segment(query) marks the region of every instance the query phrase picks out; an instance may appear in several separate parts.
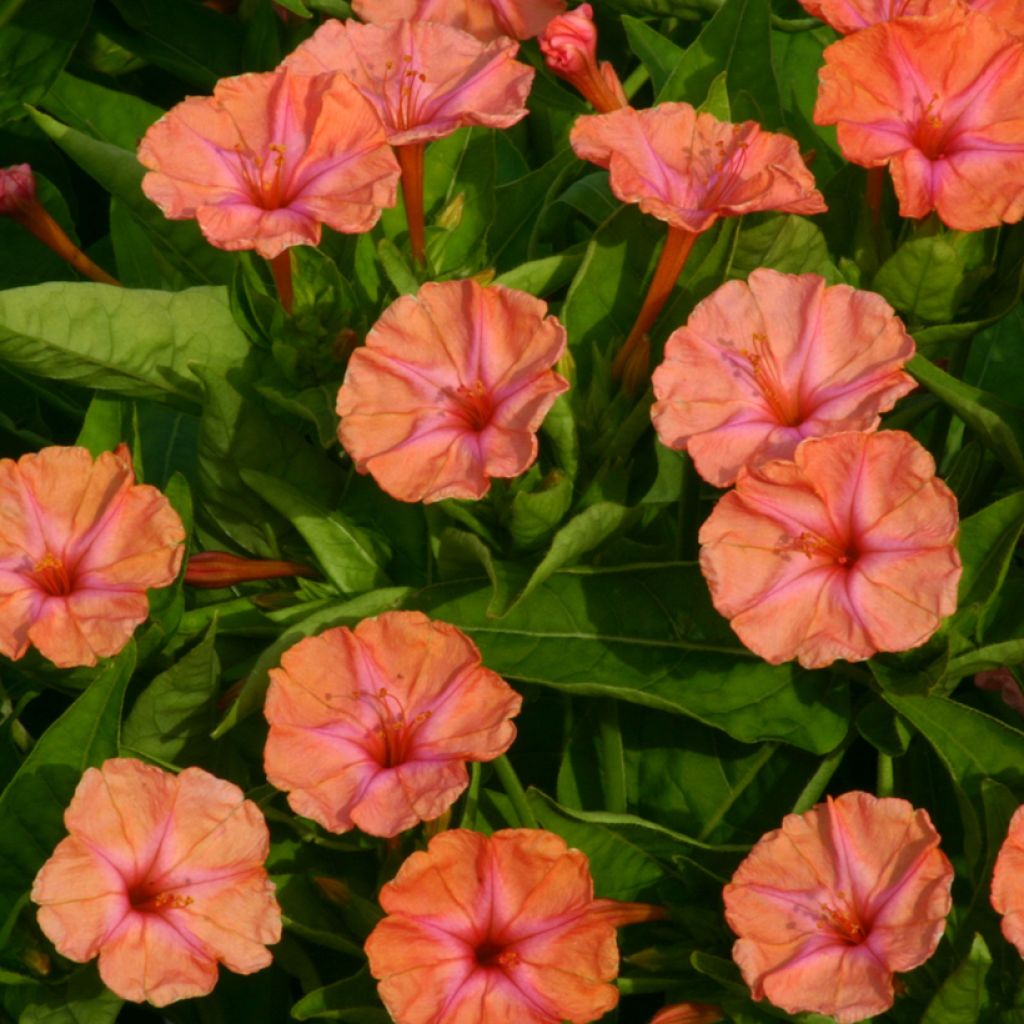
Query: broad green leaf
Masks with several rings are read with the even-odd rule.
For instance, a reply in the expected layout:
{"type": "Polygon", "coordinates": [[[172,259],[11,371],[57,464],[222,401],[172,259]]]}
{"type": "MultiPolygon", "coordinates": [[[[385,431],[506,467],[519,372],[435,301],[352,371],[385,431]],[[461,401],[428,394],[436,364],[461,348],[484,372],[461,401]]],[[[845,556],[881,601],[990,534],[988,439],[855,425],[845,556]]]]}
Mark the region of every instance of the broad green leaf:
{"type": "Polygon", "coordinates": [[[64,835],[63,814],[85,769],[118,754],[120,719],[125,689],[135,667],[135,645],[131,641],[121,653],[103,667],[76,701],[42,734],[0,796],[0,922],[0,938],[7,934],[12,918],[39,869],[64,835]]]}
{"type": "Polygon", "coordinates": [[[944,980],[920,1019],[922,1024],[975,1024],[980,1019],[988,1001],[984,982],[992,963],[992,957],[984,940],[980,934],[975,934],[969,954],[962,963],[944,980]]]}
{"type": "Polygon", "coordinates": [[[965,612],[978,617],[978,639],[983,635],[985,612],[991,609],[998,597],[1024,526],[1024,491],[1018,491],[990,505],[961,522],[958,540],[958,546],[963,563],[963,574],[960,581],[958,606],[961,615],[965,612]]]}
{"type": "Polygon", "coordinates": [[[165,113],[162,109],[132,94],[113,90],[63,72],[47,94],[42,104],[45,110],[67,125],[100,141],[134,152],[146,130],[165,113]]]}
{"type": "Polygon", "coordinates": [[[588,174],[570,184],[558,198],[558,202],[566,204],[584,216],[596,226],[601,224],[621,207],[621,203],[611,192],[607,172],[601,171],[588,174]]]}
{"type": "Polygon", "coordinates": [[[107,142],[101,142],[38,111],[32,111],[33,120],[75,163],[121,202],[146,230],[169,262],[193,283],[227,283],[231,278],[236,261],[235,255],[213,247],[205,240],[194,221],[171,221],[141,192],[141,183],[144,173],[133,152],[107,142]]]}
{"type": "Polygon", "coordinates": [[[0,293],[0,359],[17,369],[131,397],[145,397],[182,402],[199,402],[200,390],[190,366],[203,366],[211,373],[223,373],[242,362],[250,349],[247,341],[232,319],[223,288],[199,287],[176,293],[127,289],[91,283],[47,283],[0,293]]]}
{"type": "Polygon", "coordinates": [[[904,721],[884,702],[875,700],[865,706],[857,716],[856,724],[859,734],[881,752],[890,757],[899,757],[906,753],[913,734],[904,721]]]}
{"type": "Polygon", "coordinates": [[[124,404],[121,399],[99,393],[92,398],[84,421],[76,441],[77,445],[87,448],[94,458],[103,452],[113,450],[123,439],[124,404]]]}
{"type": "Polygon", "coordinates": [[[783,122],[778,84],[774,73],[769,1],[765,0],[726,0],[686,51],[657,95],[657,103],[682,100],[697,107],[705,100],[716,77],[725,71],[732,116],[737,121],[751,119],[770,129],[779,128],[783,122]]]}
{"type": "Polygon", "coordinates": [[[74,974],[64,985],[44,987],[32,996],[18,1018],[18,1024],[114,1024],[124,1002],[101,982],[94,966],[90,965],[74,974]]]}
{"type": "Polygon", "coordinates": [[[181,290],[189,286],[189,280],[168,258],[165,252],[141,223],[122,201],[114,197],[110,203],[110,237],[116,263],[116,277],[125,287],[168,290],[181,290]]]}
{"type": "Polygon", "coordinates": [[[409,588],[395,587],[379,590],[321,608],[284,631],[258,658],[248,675],[236,701],[231,706],[211,735],[217,740],[241,720],[261,708],[269,681],[269,669],[279,666],[281,654],[304,638],[333,627],[354,625],[363,619],[402,606],[410,594],[409,588]]]}
{"type": "Polygon", "coordinates": [[[684,55],[684,49],[653,29],[646,23],[626,14],[621,20],[631,49],[637,58],[643,63],[650,75],[655,95],[659,95],[684,55]]]}
{"type": "Polygon", "coordinates": [[[906,366],[914,377],[938,398],[949,406],[993,451],[1004,465],[1024,480],[1024,450],[1021,443],[1024,438],[1024,409],[956,379],[918,354],[906,366]]]}
{"type": "Polygon", "coordinates": [[[569,811],[535,788],[526,793],[530,806],[540,826],[561,836],[572,847],[582,850],[587,856],[595,885],[595,895],[601,898],[636,900],[655,897],[657,886],[666,876],[666,869],[653,854],[628,837],[628,827],[638,822],[641,827],[647,823],[622,815],[600,815],[569,811]]]}
{"type": "Polygon", "coordinates": [[[354,524],[340,511],[327,509],[278,478],[260,472],[242,469],[240,474],[244,482],[281,514],[285,516],[306,540],[328,578],[344,594],[359,594],[382,584],[386,578],[382,566],[383,558],[380,545],[369,531],[354,524]]]}
{"type": "Polygon", "coordinates": [[[377,251],[380,265],[398,295],[414,294],[419,290],[420,282],[402,253],[394,243],[388,238],[384,238],[379,241],[377,251]]]}
{"type": "Polygon", "coordinates": [[[561,470],[555,470],[532,491],[517,491],[514,495],[508,521],[509,532],[518,547],[529,548],[537,545],[549,537],[568,511],[572,501],[573,487],[570,478],[561,470]]]}
{"type": "Polygon", "coordinates": [[[391,1018],[379,1004],[375,984],[365,967],[357,974],[308,993],[293,1006],[291,1014],[295,1020],[326,1019],[342,1021],[351,1024],[386,1024],[391,1018]]]}
{"type": "Polygon", "coordinates": [[[965,272],[963,261],[955,248],[945,236],[935,235],[927,237],[912,239],[904,244],[882,264],[872,282],[873,289],[879,292],[901,313],[916,321],[947,322],[953,319],[960,300],[958,292],[964,280],[965,272]]]}
{"type": "Polygon", "coordinates": [[[986,645],[951,658],[944,673],[944,680],[950,683],[978,672],[1024,663],[1024,638],[1020,638],[986,645]]]}
{"type": "Polygon", "coordinates": [[[22,117],[24,113],[23,104],[36,104],[45,94],[66,63],[87,24],[92,7],[92,0],[31,0],[20,6],[12,20],[0,24],[0,123],[22,117]]]}
{"type": "Polygon", "coordinates": [[[847,688],[791,665],[772,667],[753,656],[738,644],[727,623],[712,609],[705,584],[695,564],[669,563],[659,567],[625,567],[602,571],[565,571],[554,574],[500,621],[488,617],[489,588],[466,582],[429,587],[417,596],[420,608],[465,630],[481,648],[486,665],[505,676],[556,688],[571,695],[606,696],[677,714],[690,715],[746,743],[777,738],[819,754],[832,750],[846,734],[847,688]]]}
{"type": "Polygon", "coordinates": [[[509,607],[498,612],[499,617],[524,600],[546,580],[559,570],[575,564],[583,555],[596,548],[635,519],[635,510],[609,502],[599,502],[589,507],[574,517],[555,534],[549,549],[521,591],[517,594],[509,607]]]}
{"type": "Polygon", "coordinates": [[[827,243],[820,229],[811,221],[799,216],[783,214],[770,214],[763,217],[756,215],[743,219],[726,277],[746,279],[755,268],[766,267],[782,272],[796,274],[811,272],[821,274],[831,283],[839,281],[839,275],[830,258],[827,243]]]}
{"type": "Polygon", "coordinates": [[[154,678],[136,699],[122,726],[121,748],[126,754],[150,756],[159,761],[176,763],[184,750],[197,739],[205,739],[216,723],[217,714],[215,703],[220,675],[220,664],[215,647],[216,618],[210,625],[203,640],[171,667],[154,678]]]}
{"type": "Polygon", "coordinates": [[[539,297],[544,297],[559,290],[570,282],[578,270],[583,258],[582,248],[575,246],[556,255],[524,263],[507,271],[495,278],[494,283],[524,291],[539,297]]]}
{"type": "Polygon", "coordinates": [[[883,697],[928,740],[956,783],[963,788],[969,799],[976,798],[983,778],[993,778],[1008,786],[1019,798],[1024,796],[1024,733],[970,707],[942,697],[920,696],[899,696],[891,692],[884,692],[883,697]]]}

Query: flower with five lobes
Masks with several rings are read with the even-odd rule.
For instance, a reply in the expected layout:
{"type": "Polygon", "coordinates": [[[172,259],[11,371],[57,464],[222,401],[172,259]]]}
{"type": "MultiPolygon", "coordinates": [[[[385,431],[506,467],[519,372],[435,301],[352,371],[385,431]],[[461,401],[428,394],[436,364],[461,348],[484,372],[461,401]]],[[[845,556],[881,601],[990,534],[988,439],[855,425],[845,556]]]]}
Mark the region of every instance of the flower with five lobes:
{"type": "Polygon", "coordinates": [[[615,930],[620,925],[664,918],[663,908],[595,898],[587,856],[552,833],[536,829],[503,829],[489,836],[458,828],[432,837],[426,851],[413,853],[379,895],[387,915],[367,938],[365,949],[381,998],[396,1024],[579,1024],[598,1020],[618,1003],[618,990],[612,983],[620,967],[615,930]]]}
{"type": "Polygon", "coordinates": [[[99,957],[99,972],[104,984],[123,999],[163,1006],[180,999],[207,995],[217,983],[219,961],[236,973],[249,974],[268,966],[273,958],[266,946],[281,939],[281,913],[264,865],[269,849],[269,835],[262,813],[236,786],[193,766],[176,775],[134,759],[117,757],[85,772],[63,817],[70,836],[63,839],[37,874],[31,892],[41,928],[63,956],[80,963],[99,957]]]}
{"type": "Polygon", "coordinates": [[[395,205],[400,170],[375,109],[343,74],[303,75],[286,70],[250,74],[219,80],[211,97],[188,97],[150,127],[139,146],[138,159],[149,170],[142,182],[143,191],[171,219],[196,219],[205,237],[213,245],[227,250],[252,249],[271,260],[294,245],[318,245],[323,223],[338,232],[359,233],[372,229],[383,208],[395,205]]]}
{"type": "Polygon", "coordinates": [[[824,668],[838,659],[861,661],[880,651],[902,651],[924,644],[955,609],[962,564],[955,545],[958,521],[956,497],[936,475],[932,457],[912,436],[899,430],[873,433],[848,432],[802,441],[791,460],[779,460],[740,470],[735,488],[722,498],[700,530],[700,564],[716,607],[747,647],[774,665],[795,658],[806,668],[824,668]]]}
{"type": "Polygon", "coordinates": [[[736,871],[723,893],[727,923],[738,936],[732,954],[756,1000],[765,998],[788,1013],[807,1011],[835,1017],[839,1024],[850,1024],[885,1012],[894,1002],[893,973],[912,970],[930,958],[940,941],[951,906],[952,866],[939,847],[940,839],[926,810],[913,808],[907,801],[854,791],[827,800],[804,813],[786,815],[780,828],[762,837],[736,871]]]}
{"type": "Polygon", "coordinates": [[[1019,0],[798,0],[808,12],[824,21],[841,34],[850,34],[882,22],[893,21],[899,18],[937,14],[963,2],[972,9],[982,11],[1008,31],[1018,35],[1024,32],[1024,7],[1019,0]]]}
{"type": "Polygon", "coordinates": [[[711,227],[721,217],[768,210],[813,214],[827,209],[812,175],[800,157],[795,140],[784,135],[764,131],[753,120],[738,124],[723,122],[684,103],[665,103],[642,111],[627,107],[611,113],[578,117],[569,138],[577,155],[609,170],[610,189],[622,202],[639,204],[641,210],[668,223],[668,234],[646,297],[632,329],[613,363],[613,375],[635,394],[646,381],[649,353],[647,335],[672,291],[699,234],[711,227]]]}
{"type": "Polygon", "coordinates": [[[287,793],[293,811],[315,820],[332,833],[356,828],[386,838],[441,815],[469,785],[465,761],[489,761],[506,752],[517,734],[511,719],[520,711],[521,699],[497,674],[482,666],[479,650],[461,631],[446,623],[430,621],[423,613],[402,611],[364,620],[351,630],[340,626],[301,641],[282,654],[281,668],[271,669],[265,712],[270,727],[264,756],[267,780],[287,793]]]}
{"type": "Polygon", "coordinates": [[[485,41],[506,37],[522,40],[539,35],[551,19],[565,10],[564,0],[353,0],[353,10],[364,21],[376,23],[405,19],[443,23],[463,30],[485,41]]]}
{"type": "Polygon", "coordinates": [[[946,225],[957,230],[975,231],[1024,218],[1024,183],[1019,172],[1024,155],[1024,121],[1020,116],[1021,83],[1024,79],[1024,42],[1010,35],[987,16],[957,4],[936,15],[881,23],[843,39],[826,49],[814,119],[817,124],[837,126],[838,143],[846,159],[869,168],[889,166],[902,217],[921,218],[934,209],[946,225]]]}
{"type": "Polygon", "coordinates": [[[745,281],[728,281],[695,307],[686,325],[676,330],[667,340],[664,362],[655,370],[652,418],[659,437],[668,448],[688,451],[700,476],[717,487],[731,486],[742,465],[755,466],[775,458],[790,458],[802,439],[850,430],[875,430],[883,412],[917,385],[901,368],[914,354],[914,342],[888,303],[876,294],[842,285],[830,286],[817,274],[791,275],[761,267],[745,281]]]}
{"type": "Polygon", "coordinates": [[[98,659],[116,654],[127,644],[134,630],[148,615],[147,589],[169,586],[176,579],[184,552],[185,531],[180,519],[165,496],[153,486],[135,484],[131,455],[123,444],[114,452],[103,452],[96,459],[83,447],[48,447],[15,460],[0,459],[0,652],[15,660],[22,657],[31,645],[60,668],[96,664],[98,659]]]}
{"type": "Polygon", "coordinates": [[[381,488],[397,500],[433,502],[448,498],[480,499],[489,489],[491,478],[512,478],[524,473],[539,453],[536,432],[559,394],[567,390],[570,384],[552,369],[566,348],[566,329],[548,312],[546,303],[522,291],[495,285],[485,287],[469,279],[423,285],[417,294],[402,296],[388,307],[351,358],[337,402],[340,441],[361,473],[370,473],[381,488]]]}

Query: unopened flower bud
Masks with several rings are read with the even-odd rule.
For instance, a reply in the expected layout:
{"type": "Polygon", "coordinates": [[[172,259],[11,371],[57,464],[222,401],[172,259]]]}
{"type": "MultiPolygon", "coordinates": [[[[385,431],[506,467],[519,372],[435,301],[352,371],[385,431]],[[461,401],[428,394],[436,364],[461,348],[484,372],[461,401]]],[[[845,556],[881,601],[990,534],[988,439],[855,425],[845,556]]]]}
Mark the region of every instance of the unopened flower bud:
{"type": "Polygon", "coordinates": [[[694,1002],[688,1002],[668,1006],[659,1012],[649,1024],[715,1024],[723,1019],[723,1014],[720,1007],[713,1005],[694,1002]]]}
{"type": "Polygon", "coordinates": [[[228,587],[245,582],[295,576],[316,578],[319,574],[313,568],[300,564],[283,561],[248,559],[225,552],[211,551],[193,554],[189,559],[183,582],[193,587],[210,589],[228,587]]]}
{"type": "Polygon", "coordinates": [[[19,164],[6,168],[0,169],[0,215],[13,215],[36,201],[36,189],[34,177],[29,164],[19,164]]]}
{"type": "Polygon", "coordinates": [[[597,32],[594,22],[591,4],[583,3],[573,10],[552,19],[538,41],[548,67],[553,73],[567,80],[601,113],[609,113],[629,104],[613,66],[606,62],[598,65],[596,56],[597,32]]]}

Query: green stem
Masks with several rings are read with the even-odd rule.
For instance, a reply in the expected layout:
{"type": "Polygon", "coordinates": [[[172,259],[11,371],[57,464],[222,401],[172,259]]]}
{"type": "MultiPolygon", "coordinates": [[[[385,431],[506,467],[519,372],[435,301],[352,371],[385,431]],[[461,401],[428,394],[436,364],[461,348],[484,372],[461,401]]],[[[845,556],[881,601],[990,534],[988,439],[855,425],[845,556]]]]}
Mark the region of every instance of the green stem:
{"type": "Polygon", "coordinates": [[[894,762],[892,757],[879,751],[877,766],[877,778],[876,793],[878,797],[891,797],[894,792],[894,762]]]}
{"type": "Polygon", "coordinates": [[[819,766],[801,792],[792,809],[792,813],[801,814],[813,807],[820,799],[855,737],[855,731],[852,727],[841,743],[831,752],[823,758],[819,766]]]}
{"type": "Polygon", "coordinates": [[[604,783],[606,810],[612,813],[623,814],[627,812],[627,787],[625,767],[625,757],[621,731],[619,723],[618,702],[612,699],[600,701],[598,722],[599,728],[599,753],[604,783]]]}
{"type": "Polygon", "coordinates": [[[480,762],[473,762],[470,769],[470,782],[460,821],[459,827],[472,830],[475,826],[481,784],[482,770],[480,762]]]}
{"type": "Polygon", "coordinates": [[[492,762],[499,779],[517,814],[521,827],[532,828],[540,828],[527,800],[526,794],[514,769],[507,757],[503,754],[492,762]]]}

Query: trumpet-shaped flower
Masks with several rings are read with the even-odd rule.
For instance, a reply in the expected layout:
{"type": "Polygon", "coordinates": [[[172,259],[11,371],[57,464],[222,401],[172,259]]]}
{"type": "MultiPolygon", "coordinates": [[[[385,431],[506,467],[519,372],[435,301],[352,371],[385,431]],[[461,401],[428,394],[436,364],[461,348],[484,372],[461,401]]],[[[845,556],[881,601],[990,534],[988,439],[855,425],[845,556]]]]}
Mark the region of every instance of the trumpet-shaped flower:
{"type": "Polygon", "coordinates": [[[564,0],[354,0],[353,7],[356,14],[365,21],[376,23],[393,21],[399,19],[423,20],[446,24],[463,30],[485,41],[490,41],[504,36],[522,40],[539,35],[551,19],[565,10],[564,0]]]}
{"type": "Polygon", "coordinates": [[[1024,958],[1024,807],[1019,807],[1011,818],[1007,835],[999,851],[994,868],[990,894],[992,906],[1002,916],[1001,929],[1004,936],[1024,958]]]}
{"type": "Polygon", "coordinates": [[[593,22],[593,12],[590,3],[584,3],[574,9],[551,20],[538,40],[548,68],[555,74],[567,80],[600,112],[607,113],[628,105],[628,101],[614,68],[609,62],[597,63],[597,30],[593,22]]]}
{"type": "Polygon", "coordinates": [[[236,786],[193,766],[176,776],[134,759],[112,759],[85,772],[63,817],[70,836],[62,840],[36,876],[30,898],[37,904],[39,925],[63,956],[80,963],[98,957],[102,981],[122,999],[162,1006],[177,1000],[208,994],[218,981],[218,961],[237,973],[250,974],[270,964],[272,957],[266,946],[280,940],[281,916],[264,864],[269,851],[269,834],[261,812],[236,786]]]}
{"type": "Polygon", "coordinates": [[[868,168],[889,165],[902,217],[921,218],[934,209],[948,226],[969,232],[1020,220],[1024,214],[1024,181],[1019,170],[1024,156],[1024,120],[1020,116],[1020,84],[1024,77],[1024,43],[997,26],[989,17],[957,4],[932,17],[903,19],[873,26],[835,43],[826,50],[814,120],[819,124],[836,124],[840,148],[847,159],[868,168]]]}
{"type": "Polygon", "coordinates": [[[36,202],[36,187],[34,175],[29,164],[20,164],[0,169],[0,215],[12,215],[21,211],[30,204],[36,202]]]}
{"type": "Polygon", "coordinates": [[[732,485],[742,465],[754,466],[776,458],[790,458],[802,439],[850,430],[875,430],[883,413],[916,385],[900,368],[914,353],[913,341],[889,305],[879,295],[842,285],[829,287],[818,274],[790,275],[759,268],[745,281],[729,281],[696,306],[687,323],[668,338],[664,361],[652,377],[656,400],[651,414],[660,439],[670,448],[688,450],[700,475],[717,486],[732,485]]]}
{"type": "Polygon", "coordinates": [[[788,1013],[807,1011],[834,1017],[841,1024],[850,1024],[885,1012],[894,1002],[893,975],[924,964],[939,944],[951,906],[952,866],[939,848],[940,838],[926,812],[901,799],[877,798],[865,792],[849,792],[800,814],[786,815],[781,828],[762,836],[723,891],[727,923],[739,937],[732,952],[755,999],[765,998],[788,1013]]]}
{"type": "Polygon", "coordinates": [[[616,926],[665,916],[658,907],[595,899],[587,857],[550,832],[533,829],[500,830],[489,836],[461,829],[443,832],[430,840],[427,850],[409,856],[394,879],[381,889],[380,902],[387,914],[370,935],[365,948],[382,1000],[396,1024],[580,1024],[598,1020],[618,1003],[618,991],[612,982],[619,971],[616,926]]]}
{"type": "Polygon", "coordinates": [[[303,640],[284,653],[281,668],[273,669],[265,709],[270,728],[265,751],[266,774],[271,783],[287,792],[294,812],[312,818],[333,833],[357,827],[373,835],[390,836],[442,814],[469,784],[465,761],[489,761],[505,752],[515,738],[514,718],[522,700],[497,674],[483,667],[477,647],[458,629],[415,612],[393,612],[360,622],[353,631],[342,626],[303,640]]]}
{"type": "Polygon", "coordinates": [[[308,76],[285,71],[244,75],[219,81],[211,97],[189,97],[149,128],[138,150],[139,161],[150,170],[143,180],[143,191],[171,219],[196,219],[207,240],[224,250],[253,249],[270,260],[291,246],[319,243],[323,223],[340,232],[367,232],[378,220],[382,208],[395,205],[400,170],[374,108],[342,74],[308,76]]]}
{"type": "Polygon", "coordinates": [[[361,473],[369,472],[385,491],[399,500],[432,502],[451,497],[478,499],[489,490],[491,477],[507,478],[521,475],[537,457],[536,432],[558,395],[568,389],[568,383],[551,369],[566,347],[566,331],[541,300],[513,289],[466,280],[425,284],[415,296],[402,296],[386,310],[350,361],[337,404],[340,440],[361,473]]]}
{"type": "Polygon", "coordinates": [[[16,660],[32,645],[60,668],[92,664],[121,650],[148,613],[146,589],[170,586],[176,577],[183,557],[185,533],[180,519],[163,494],[151,486],[135,484],[130,455],[124,445],[115,452],[102,453],[95,461],[87,449],[79,447],[50,447],[15,460],[0,459],[0,652],[16,660]]]}
{"type": "Polygon", "coordinates": [[[903,651],[924,643],[955,608],[961,565],[955,543],[958,527],[957,501],[948,487],[934,476],[935,464],[927,451],[904,431],[883,431],[875,433],[845,433],[802,441],[790,461],[771,461],[753,469],[741,468],[735,489],[724,496],[700,530],[700,566],[709,584],[713,602],[747,647],[774,665],[795,657],[807,668],[825,667],[838,659],[861,661],[880,651],[903,651]]]}
{"type": "Polygon", "coordinates": [[[366,25],[351,21],[329,20],[287,58],[283,66],[304,74],[340,71],[350,79],[378,111],[391,145],[400,146],[442,138],[465,126],[476,125],[505,129],[527,116],[525,104],[535,71],[514,59],[519,44],[503,37],[487,44],[469,34],[449,26],[425,21],[405,21],[366,25]]]}
{"type": "Polygon", "coordinates": [[[703,232],[721,217],[768,210],[815,214],[827,208],[792,138],[764,130],[752,120],[739,124],[726,123],[685,103],[664,103],[649,109],[622,108],[611,113],[578,117],[569,139],[577,155],[609,170],[611,190],[622,202],[637,203],[644,212],[690,232],[703,232]]]}

